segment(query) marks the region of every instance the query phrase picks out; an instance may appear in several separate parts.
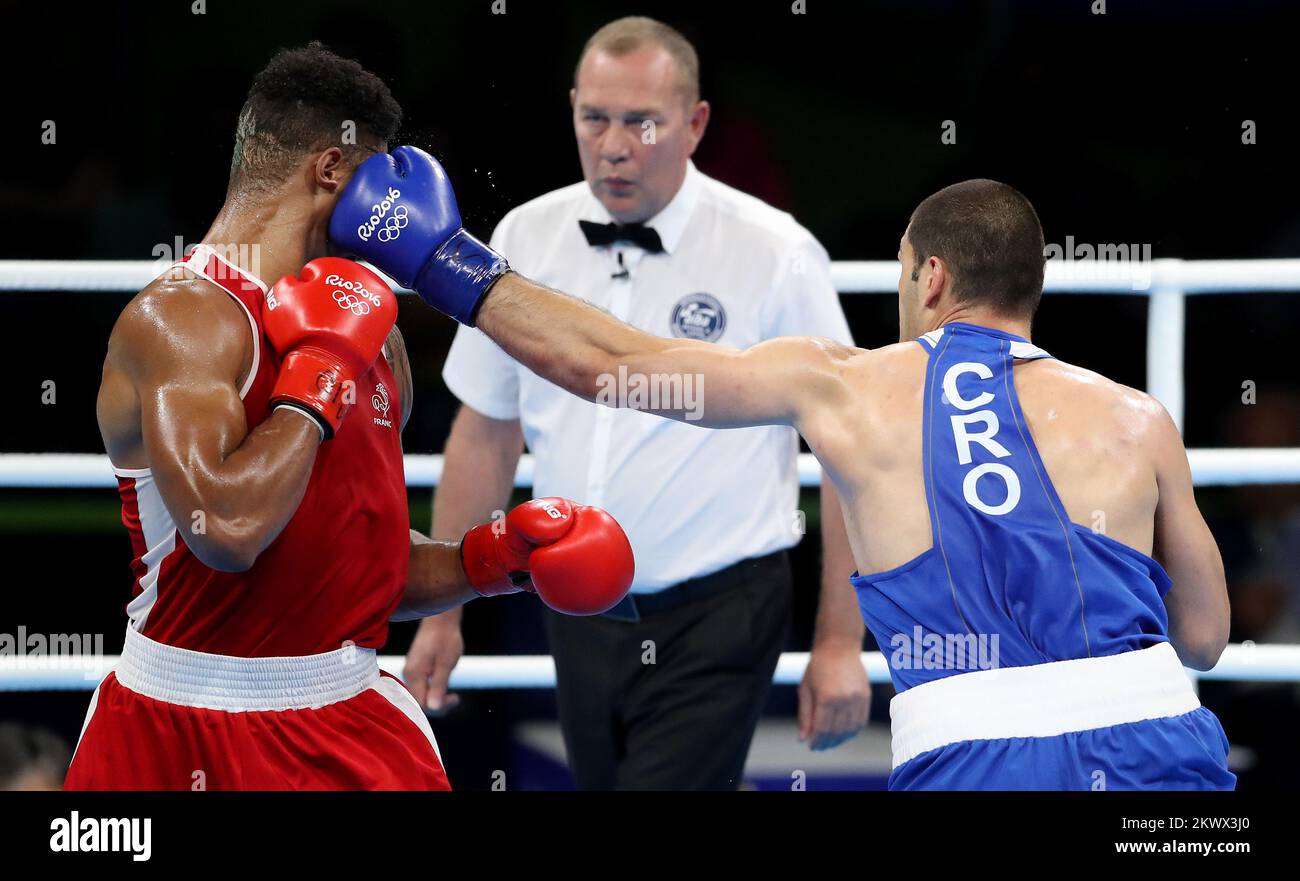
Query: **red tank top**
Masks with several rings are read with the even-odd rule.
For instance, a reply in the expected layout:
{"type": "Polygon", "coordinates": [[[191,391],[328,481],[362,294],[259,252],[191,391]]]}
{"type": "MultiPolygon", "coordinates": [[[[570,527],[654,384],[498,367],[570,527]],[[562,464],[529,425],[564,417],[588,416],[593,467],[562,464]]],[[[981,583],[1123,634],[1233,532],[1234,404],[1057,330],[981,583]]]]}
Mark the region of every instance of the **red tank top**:
{"type": "MultiPolygon", "coordinates": [[[[132,540],[135,583],[127,612],[133,627],[157,642],[197,651],[247,657],[304,655],[332,651],[349,644],[378,649],[386,640],[388,620],[402,597],[409,561],[409,515],[400,438],[400,404],[396,382],[384,356],[357,383],[357,399],[334,438],[320,445],[305,495],[289,523],[246,572],[224,573],[203,565],[184,542],[195,523],[174,521],[163,503],[149,469],[116,469],[123,508],[122,518],[132,540]]],[[[224,260],[214,250],[200,245],[181,262],[186,268],[224,289],[244,310],[253,336],[253,364],[240,392],[250,432],[269,415],[268,400],[278,371],[278,360],[264,335],[260,316],[267,285],[224,260]]]]}

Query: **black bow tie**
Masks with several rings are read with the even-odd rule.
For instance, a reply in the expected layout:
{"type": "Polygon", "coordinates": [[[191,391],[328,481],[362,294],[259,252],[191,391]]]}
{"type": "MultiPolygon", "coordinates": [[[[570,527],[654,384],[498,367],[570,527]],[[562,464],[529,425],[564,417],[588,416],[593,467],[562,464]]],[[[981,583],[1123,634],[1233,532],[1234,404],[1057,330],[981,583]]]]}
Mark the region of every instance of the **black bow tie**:
{"type": "Polygon", "coordinates": [[[661,253],[665,250],[657,231],[642,224],[628,224],[624,225],[615,223],[603,224],[580,219],[579,224],[589,245],[594,246],[610,245],[622,241],[637,245],[649,253],[661,253]]]}

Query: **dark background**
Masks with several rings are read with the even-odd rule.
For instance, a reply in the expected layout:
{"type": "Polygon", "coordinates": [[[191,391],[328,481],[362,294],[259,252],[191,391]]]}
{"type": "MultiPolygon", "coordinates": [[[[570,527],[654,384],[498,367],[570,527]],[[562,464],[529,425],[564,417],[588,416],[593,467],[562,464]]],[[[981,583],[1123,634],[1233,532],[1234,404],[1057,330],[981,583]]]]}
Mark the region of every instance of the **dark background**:
{"type": "MultiPolygon", "coordinates": [[[[910,209],[930,191],[970,176],[1001,178],[1027,193],[1043,219],[1048,242],[1150,244],[1154,258],[1300,257],[1300,211],[1295,204],[1295,15],[1286,3],[1109,2],[1100,16],[1088,0],[960,3],[934,0],[858,3],[807,0],[807,14],[793,15],[788,0],[684,3],[506,0],[506,15],[493,15],[491,0],[359,3],[212,3],[198,16],[188,3],[15,4],[6,56],[5,162],[0,163],[0,258],[150,259],[158,245],[199,241],[223,199],[237,113],[252,77],[278,47],[318,38],[384,76],[407,113],[400,141],[431,149],[448,167],[469,229],[485,238],[509,207],[580,178],[566,96],[578,50],[592,30],[621,14],[651,14],[674,25],[696,43],[714,116],[696,160],[702,170],[794,213],[838,259],[893,259],[910,209]],[[956,122],[956,145],[940,143],[942,121],[956,122]],[[41,144],[41,123],[57,123],[57,144],[41,144]],[[1243,120],[1257,124],[1257,144],[1242,144],[1243,120]]],[[[103,632],[110,653],[120,647],[130,554],[113,491],[0,491],[1,632],[103,632]]],[[[1189,446],[1300,446],[1300,396],[1293,352],[1300,307],[1295,294],[1191,297],[1187,309],[1186,438],[1189,446]],[[1242,382],[1257,383],[1257,404],[1242,404],[1242,382]]],[[[103,451],[94,420],[94,400],[107,333],[128,295],[50,292],[2,296],[9,412],[0,421],[0,451],[103,451]],[[41,382],[56,381],[57,404],[41,404],[41,382]]],[[[1227,559],[1234,606],[1233,638],[1300,642],[1299,501],[1295,487],[1205,489],[1197,494],[1227,559]]],[[[1143,387],[1147,304],[1142,296],[1048,297],[1035,328],[1035,341],[1058,356],[1143,387]]],[[[1242,788],[1295,787],[1300,778],[1292,744],[1299,720],[1294,686],[1204,685],[1202,695],[1243,751],[1242,788]]],[[[510,721],[554,713],[551,693],[465,693],[462,710],[436,725],[456,785],[482,789],[503,753],[510,721]]],[[[417,392],[406,451],[440,452],[456,405],[439,376],[454,325],[408,298],[399,319],[411,351],[417,392]]],[[[468,652],[544,652],[536,606],[519,599],[472,605],[465,618],[468,652]]],[[[41,723],[74,742],[87,695],[0,695],[0,718],[41,723]]],[[[859,344],[873,346],[896,341],[896,306],[890,296],[846,295],[842,301],[859,344]]],[[[815,518],[795,557],[800,592],[791,649],[807,649],[815,603],[818,544],[815,518]]],[[[412,522],[427,529],[430,492],[412,491],[412,522]]],[[[404,652],[414,625],[394,626],[387,652],[404,652]]],[[[774,690],[772,713],[793,712],[793,689],[774,690]]],[[[876,687],[876,718],[887,722],[888,687],[876,687]]]]}

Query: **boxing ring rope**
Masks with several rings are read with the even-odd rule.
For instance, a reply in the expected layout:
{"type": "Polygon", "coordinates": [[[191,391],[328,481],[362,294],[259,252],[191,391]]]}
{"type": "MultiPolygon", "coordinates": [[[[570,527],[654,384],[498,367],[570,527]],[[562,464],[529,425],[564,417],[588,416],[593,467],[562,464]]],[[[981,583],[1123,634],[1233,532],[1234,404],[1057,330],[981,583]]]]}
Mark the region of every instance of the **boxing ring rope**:
{"type": "MultiPolygon", "coordinates": [[[[1123,294],[1148,297],[1147,356],[1147,391],[1163,403],[1181,430],[1183,424],[1185,299],[1187,295],[1300,292],[1300,259],[1184,261],[1177,258],[1145,261],[1048,260],[1045,293],[1123,294]]],[[[166,261],[70,261],[0,260],[0,291],[41,291],[135,293],[170,264],[166,261]]],[[[1300,483],[1300,448],[1194,449],[1188,452],[1196,485],[1300,483]]],[[[106,455],[59,453],[1,453],[0,488],[107,488],[116,486],[106,455]]],[[[19,656],[0,656],[0,690],[91,690],[118,659],[112,655],[19,656]]],[[[549,656],[464,656],[451,677],[452,688],[549,688],[555,685],[554,664],[549,656]]],[[[1218,680],[1300,682],[1300,645],[1229,645],[1215,668],[1207,672],[1186,671],[1195,681],[1218,680]]],[[[888,293],[897,290],[898,263],[891,261],[833,262],[831,275],[840,293],[888,293]]],[[[409,455],[404,459],[409,486],[438,486],[444,461],[441,455],[409,455]]],[[[798,684],[808,660],[808,653],[783,653],[774,676],[776,685],[798,684]]],[[[889,682],[887,661],[880,652],[866,652],[861,657],[873,683],[889,682]]],[[[820,467],[811,455],[799,458],[800,484],[813,487],[820,482],[820,467]]],[[[516,475],[515,486],[531,486],[533,461],[524,455],[516,475]]],[[[384,670],[400,676],[404,658],[385,654],[379,661],[384,670]]]]}
{"type": "MultiPolygon", "coordinates": [[[[91,691],[118,661],[118,656],[71,655],[63,656],[0,656],[0,691],[91,691]]],[[[462,658],[451,676],[449,686],[453,689],[514,689],[551,688],[555,686],[555,667],[551,657],[543,655],[469,656],[462,658]]],[[[1192,682],[1213,681],[1300,682],[1300,645],[1249,644],[1228,645],[1214,670],[1203,672],[1184,668],[1192,682]]],[[[807,652],[786,652],[781,655],[773,679],[775,685],[798,685],[810,657],[807,652]]],[[[862,661],[872,683],[885,684],[890,682],[887,660],[881,652],[863,652],[862,661]]],[[[380,655],[380,668],[400,678],[405,661],[402,655],[380,655]]],[[[981,675],[996,676],[997,670],[989,670],[981,675]]]]}
{"type": "MultiPolygon", "coordinates": [[[[1214,448],[1188,450],[1194,483],[1199,486],[1300,483],[1300,448],[1214,448]]],[[[107,456],[95,454],[42,453],[0,453],[0,488],[117,488],[107,456]]],[[[408,487],[435,487],[439,485],[444,464],[442,454],[407,454],[404,459],[408,487]]],[[[820,486],[821,466],[811,454],[800,454],[798,461],[800,484],[805,487],[820,486]]],[[[521,456],[514,483],[517,488],[532,487],[534,462],[530,454],[521,456]]]]}
{"type": "MultiPolygon", "coordinates": [[[[1147,337],[1147,391],[1162,402],[1181,431],[1183,425],[1185,296],[1197,294],[1300,292],[1300,259],[1186,261],[1174,257],[1154,260],[1048,260],[1044,291],[1052,293],[1125,294],[1149,297],[1147,337]]],[[[137,292],[170,265],[168,261],[98,261],[0,260],[0,291],[137,292]]],[[[832,279],[840,293],[884,293],[896,291],[899,265],[892,261],[838,261],[832,264],[832,279]]]]}

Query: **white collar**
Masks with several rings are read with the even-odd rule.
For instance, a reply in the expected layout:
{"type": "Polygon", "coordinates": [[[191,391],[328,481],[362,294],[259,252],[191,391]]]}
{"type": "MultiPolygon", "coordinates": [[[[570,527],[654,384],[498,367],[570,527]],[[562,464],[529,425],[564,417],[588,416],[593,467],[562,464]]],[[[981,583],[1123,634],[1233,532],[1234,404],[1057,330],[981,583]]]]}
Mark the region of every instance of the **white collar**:
{"type": "MultiPolygon", "coordinates": [[[[693,161],[688,160],[686,172],[682,183],[677,192],[663,209],[645,222],[646,226],[652,227],[658,234],[665,251],[671,254],[680,242],[698,200],[703,176],[695,167],[693,161]]],[[[587,195],[580,219],[604,223],[617,222],[587,187],[587,195]]]]}
{"type": "Polygon", "coordinates": [[[228,259],[223,248],[200,242],[182,260],[190,270],[208,279],[207,271],[201,271],[212,257],[225,267],[223,277],[227,279],[240,279],[248,281],[260,290],[263,295],[268,294],[269,286],[261,278],[228,259]]]}

